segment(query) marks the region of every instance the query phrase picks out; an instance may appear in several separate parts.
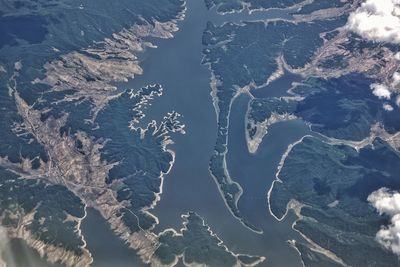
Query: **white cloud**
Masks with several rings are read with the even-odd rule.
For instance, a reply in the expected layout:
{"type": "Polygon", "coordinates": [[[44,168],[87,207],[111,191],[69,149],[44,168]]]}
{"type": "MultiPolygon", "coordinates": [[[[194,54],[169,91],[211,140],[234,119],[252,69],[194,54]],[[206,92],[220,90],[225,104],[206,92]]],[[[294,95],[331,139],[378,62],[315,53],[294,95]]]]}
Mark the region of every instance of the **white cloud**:
{"type": "Polygon", "coordinates": [[[347,24],[348,29],[358,34],[364,38],[372,41],[383,42],[388,42],[396,44],[400,44],[400,0],[366,0],[359,8],[350,15],[347,24]]]}
{"type": "Polygon", "coordinates": [[[369,195],[368,200],[377,210],[381,216],[384,214],[391,217],[390,225],[384,226],[380,229],[376,235],[376,240],[385,247],[390,250],[399,255],[400,255],[400,193],[390,191],[386,188],[382,188],[369,195]]]}
{"type": "Polygon", "coordinates": [[[383,84],[374,83],[370,85],[371,90],[372,90],[374,95],[381,99],[390,99],[391,97],[391,92],[387,86],[383,84]]]}
{"type": "Polygon", "coordinates": [[[391,86],[393,87],[397,87],[400,83],[400,74],[399,72],[395,72],[392,77],[392,82],[391,86]]]}
{"type": "MultiPolygon", "coordinates": [[[[389,100],[391,99],[393,94],[396,94],[397,89],[395,88],[399,88],[400,82],[400,72],[394,72],[391,79],[391,83],[387,85],[385,84],[378,83],[374,83],[370,85],[370,88],[375,96],[376,96],[380,99],[384,99],[389,100]]],[[[393,106],[392,106],[387,103],[383,105],[384,109],[388,111],[392,111],[393,110],[393,106]]],[[[396,105],[400,107],[400,96],[399,94],[396,98],[396,105]]]]}
{"type": "Polygon", "coordinates": [[[386,214],[392,216],[393,216],[400,213],[400,193],[396,192],[393,192],[386,188],[382,188],[374,192],[369,195],[368,200],[379,212],[382,216],[382,214],[386,214]]]}
{"type": "Polygon", "coordinates": [[[385,103],[384,105],[383,103],[383,109],[389,112],[393,111],[395,109],[389,104],[385,103]]]}
{"type": "MultiPolygon", "coordinates": [[[[387,42],[395,44],[400,44],[400,0],[364,0],[360,7],[350,14],[346,26],[348,30],[356,33],[365,39],[376,42],[387,42]]],[[[391,81],[385,82],[385,84],[377,83],[371,84],[370,88],[378,98],[382,99],[391,100],[392,94],[396,94],[400,88],[400,72],[394,72],[391,81]]],[[[392,111],[394,105],[384,104],[383,108],[388,111],[392,111]]],[[[396,60],[400,61],[400,52],[396,52],[394,56],[396,60]]],[[[396,105],[400,108],[400,94],[396,99],[396,105]]]]}

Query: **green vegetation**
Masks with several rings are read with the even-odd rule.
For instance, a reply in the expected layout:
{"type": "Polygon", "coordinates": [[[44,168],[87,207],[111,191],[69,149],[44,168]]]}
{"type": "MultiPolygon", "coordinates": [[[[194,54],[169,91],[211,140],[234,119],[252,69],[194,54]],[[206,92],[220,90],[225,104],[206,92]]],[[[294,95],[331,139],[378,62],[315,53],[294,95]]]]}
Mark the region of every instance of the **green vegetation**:
{"type": "Polygon", "coordinates": [[[13,229],[20,227],[24,217],[33,213],[33,221],[26,225],[22,225],[25,229],[31,232],[33,236],[47,244],[63,248],[78,255],[82,254],[81,248],[84,244],[82,238],[77,231],[77,220],[84,218],[84,206],[79,198],[62,186],[46,184],[39,179],[23,179],[1,167],[0,168],[0,214],[2,226],[9,227],[13,229]],[[69,216],[73,216],[74,220],[68,220],[69,216]]]}
{"type": "MultiPolygon", "coordinates": [[[[294,115],[311,124],[312,130],[337,139],[360,141],[370,136],[371,128],[373,125],[378,123],[382,125],[386,131],[393,134],[400,130],[400,111],[396,109],[390,112],[384,110],[382,106],[386,103],[396,106],[395,100],[385,100],[377,98],[372,92],[370,88],[372,81],[362,75],[349,75],[343,77],[326,80],[322,79],[311,78],[295,88],[293,92],[304,99],[299,101],[295,100],[283,100],[279,98],[259,99],[254,99],[251,104],[248,118],[256,124],[270,118],[273,112],[280,114],[286,113],[294,115]]],[[[249,126],[249,132],[251,137],[252,130],[249,126]]]]}
{"type": "Polygon", "coordinates": [[[297,242],[296,241],[295,246],[299,251],[301,253],[301,257],[303,262],[305,266],[310,267],[318,267],[322,266],[327,267],[339,267],[344,266],[336,262],[324,255],[316,251],[309,248],[307,244],[297,242]]]}
{"type": "Polygon", "coordinates": [[[314,54],[315,50],[323,44],[321,33],[331,31],[346,23],[346,17],[340,17],[334,20],[320,21],[315,21],[311,23],[293,23],[285,21],[255,22],[244,22],[240,24],[226,23],[221,26],[216,26],[209,22],[203,35],[204,53],[203,64],[209,65],[217,84],[215,90],[215,98],[218,108],[218,134],[215,147],[215,152],[210,161],[210,169],[217,182],[220,189],[231,212],[247,226],[255,231],[259,231],[242,217],[236,204],[241,194],[241,186],[234,182],[225,169],[225,156],[227,152],[227,148],[229,117],[232,101],[241,88],[247,88],[260,87],[266,83],[268,79],[278,68],[277,57],[283,55],[287,63],[293,68],[301,68],[310,61],[314,54]],[[301,41],[302,45],[298,45],[301,41]]]}
{"type": "MultiPolygon", "coordinates": [[[[182,126],[179,122],[179,115],[175,112],[168,113],[161,121],[143,125],[136,122],[144,117],[143,109],[152,98],[161,95],[162,89],[160,84],[132,91],[117,90],[118,82],[123,82],[141,72],[138,56],[148,45],[148,37],[169,37],[174,30],[174,24],[184,10],[184,0],[122,0],[111,2],[106,0],[92,1],[62,0],[20,0],[15,1],[0,1],[0,34],[5,37],[0,40],[0,98],[2,126],[0,130],[0,156],[8,169],[10,163],[28,164],[22,159],[32,160],[32,169],[38,169],[41,175],[46,172],[41,163],[53,160],[48,157],[52,139],[69,138],[73,141],[67,151],[78,152],[88,158],[92,157],[90,148],[77,137],[77,132],[88,138],[87,143],[102,146],[100,164],[115,163],[108,176],[97,184],[107,183],[122,207],[119,216],[132,231],[151,229],[156,222],[154,217],[145,212],[157,199],[160,189],[162,176],[169,171],[173,161],[173,154],[165,148],[169,143],[169,133],[181,130],[182,126]],[[57,119],[66,118],[66,123],[61,126],[59,133],[45,132],[50,136],[40,139],[18,113],[15,98],[16,91],[39,115],[42,122],[47,123],[50,117],[54,123],[58,123],[57,119]],[[149,31],[156,29],[155,34],[149,31]]],[[[76,222],[68,219],[68,215],[83,217],[83,203],[90,194],[80,194],[78,198],[61,186],[44,184],[48,177],[33,176],[32,180],[24,180],[13,176],[7,179],[7,185],[14,186],[12,190],[5,185],[1,187],[0,202],[6,212],[6,205],[23,205],[25,214],[35,211],[33,222],[27,227],[37,239],[78,253],[83,243],[75,228],[76,222]],[[8,203],[9,198],[17,203],[8,203]]],[[[81,161],[77,164],[87,178],[94,168],[100,168],[105,166],[86,166],[81,161]]],[[[3,224],[14,224],[11,216],[4,216],[3,224]]],[[[76,172],[55,179],[69,181],[76,172]]],[[[65,162],[49,162],[49,168],[55,168],[65,162]]],[[[67,152],[59,158],[69,160],[67,152]]],[[[25,166],[30,175],[30,166],[25,166]]],[[[91,186],[86,183],[78,186],[91,186]]]]}
{"type": "Polygon", "coordinates": [[[379,139],[375,140],[372,145],[363,148],[358,152],[350,147],[342,145],[329,145],[316,138],[307,137],[300,143],[294,147],[288,156],[278,177],[283,183],[275,182],[269,202],[272,212],[278,217],[284,216],[287,204],[293,199],[305,205],[300,212],[300,219],[293,228],[301,232],[321,247],[332,252],[350,266],[394,266],[398,264],[397,256],[386,250],[375,241],[375,234],[385,222],[386,218],[379,215],[367,201],[368,195],[381,187],[387,187],[396,190],[400,189],[400,154],[394,150],[386,143],[379,139]]]}
{"type": "Polygon", "coordinates": [[[221,240],[215,235],[211,231],[200,216],[193,212],[189,212],[188,214],[182,216],[184,220],[184,227],[179,234],[172,230],[168,230],[160,234],[159,237],[160,245],[156,251],[154,257],[163,264],[172,264],[178,258],[182,257],[185,264],[198,264],[211,267],[225,267],[235,266],[239,263],[252,266],[257,263],[263,260],[263,258],[254,256],[244,255],[236,255],[231,252],[223,245],[221,240]]]}

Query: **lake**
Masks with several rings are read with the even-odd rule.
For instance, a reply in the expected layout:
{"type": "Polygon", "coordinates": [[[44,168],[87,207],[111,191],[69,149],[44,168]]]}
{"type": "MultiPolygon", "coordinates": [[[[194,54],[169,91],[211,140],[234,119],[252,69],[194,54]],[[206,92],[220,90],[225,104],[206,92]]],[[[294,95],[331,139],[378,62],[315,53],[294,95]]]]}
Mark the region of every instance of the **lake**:
{"type": "MultiPolygon", "coordinates": [[[[231,174],[243,187],[245,191],[239,203],[242,212],[250,221],[264,230],[264,234],[260,235],[250,231],[232,216],[226,207],[214,181],[211,176],[208,169],[210,158],[213,152],[216,136],[216,117],[212,102],[209,83],[210,73],[206,66],[200,65],[202,54],[201,36],[208,19],[219,25],[225,21],[258,20],[284,16],[281,11],[259,12],[251,14],[231,14],[221,17],[213,11],[207,11],[202,1],[189,1],[186,19],[180,25],[180,30],[172,40],[157,41],[158,49],[149,51],[143,61],[144,74],[131,81],[128,87],[138,88],[147,84],[159,83],[164,86],[164,95],[154,101],[152,106],[146,113],[149,119],[160,119],[167,111],[176,110],[184,116],[183,121],[186,125],[186,135],[173,137],[176,144],[171,147],[176,153],[175,165],[165,179],[161,200],[153,212],[161,220],[156,230],[161,231],[168,227],[178,230],[182,227],[181,215],[189,211],[194,211],[204,218],[211,228],[234,252],[264,255],[268,258],[264,265],[273,266],[301,266],[300,259],[296,251],[287,245],[286,240],[299,237],[290,229],[294,219],[291,215],[283,222],[279,223],[268,213],[266,194],[273,180],[279,160],[289,144],[295,141],[309,131],[303,123],[297,121],[276,125],[261,145],[258,153],[252,156],[248,153],[245,141],[244,118],[247,106],[248,97],[240,97],[235,101],[231,115],[229,142],[228,167],[231,174]]],[[[286,94],[282,86],[288,87],[298,78],[288,75],[266,87],[257,90],[265,96],[286,94]]]]}
{"type": "MultiPolygon", "coordinates": [[[[203,2],[198,0],[189,0],[186,19],[180,23],[180,29],[172,40],[153,40],[158,48],[149,50],[141,56],[144,74],[122,85],[120,89],[137,88],[150,84],[158,83],[164,86],[164,95],[154,100],[152,106],[147,109],[145,120],[160,119],[169,111],[174,110],[183,115],[182,121],[186,124],[186,134],[173,136],[175,144],[170,147],[176,152],[175,165],[165,179],[161,200],[152,212],[160,219],[160,223],[156,228],[156,233],[170,227],[179,230],[182,226],[181,215],[189,211],[196,211],[233,252],[267,256],[267,261],[260,266],[302,266],[298,253],[287,244],[286,240],[300,237],[290,228],[295,218],[289,215],[283,222],[278,222],[268,213],[266,194],[273,180],[279,160],[289,144],[295,141],[308,132],[307,126],[298,121],[278,124],[272,127],[256,154],[249,154],[246,144],[244,118],[249,97],[244,95],[236,99],[233,105],[230,119],[229,152],[227,158],[227,165],[232,177],[243,186],[244,192],[239,202],[239,207],[243,215],[251,222],[265,231],[262,235],[252,232],[235,219],[228,210],[208,169],[209,161],[214,149],[217,128],[216,117],[210,94],[210,72],[207,67],[201,65],[202,51],[201,36],[209,19],[218,25],[226,21],[257,20],[289,16],[278,10],[267,12],[255,12],[251,15],[247,14],[232,14],[221,16],[212,11],[207,11],[203,2]]],[[[82,225],[82,229],[94,258],[94,266],[143,266],[134,251],[128,249],[126,245],[114,235],[97,211],[89,209],[88,214],[82,225]]],[[[260,97],[285,95],[286,88],[297,78],[290,76],[285,76],[276,82],[253,93],[260,97]]],[[[27,259],[38,256],[28,248],[24,254],[27,259]]],[[[29,266],[44,266],[39,264],[29,266]]]]}

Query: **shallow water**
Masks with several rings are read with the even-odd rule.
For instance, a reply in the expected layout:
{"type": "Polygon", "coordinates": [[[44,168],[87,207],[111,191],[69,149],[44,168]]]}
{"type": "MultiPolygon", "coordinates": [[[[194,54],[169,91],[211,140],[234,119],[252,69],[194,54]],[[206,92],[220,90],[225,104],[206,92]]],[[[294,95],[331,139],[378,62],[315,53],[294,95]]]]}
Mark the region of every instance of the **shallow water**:
{"type": "Polygon", "coordinates": [[[289,73],[285,73],[282,77],[272,82],[268,85],[260,88],[251,90],[251,93],[254,97],[259,98],[278,97],[283,96],[288,96],[287,89],[292,87],[292,84],[296,82],[300,82],[303,78],[299,75],[289,73]]]}

